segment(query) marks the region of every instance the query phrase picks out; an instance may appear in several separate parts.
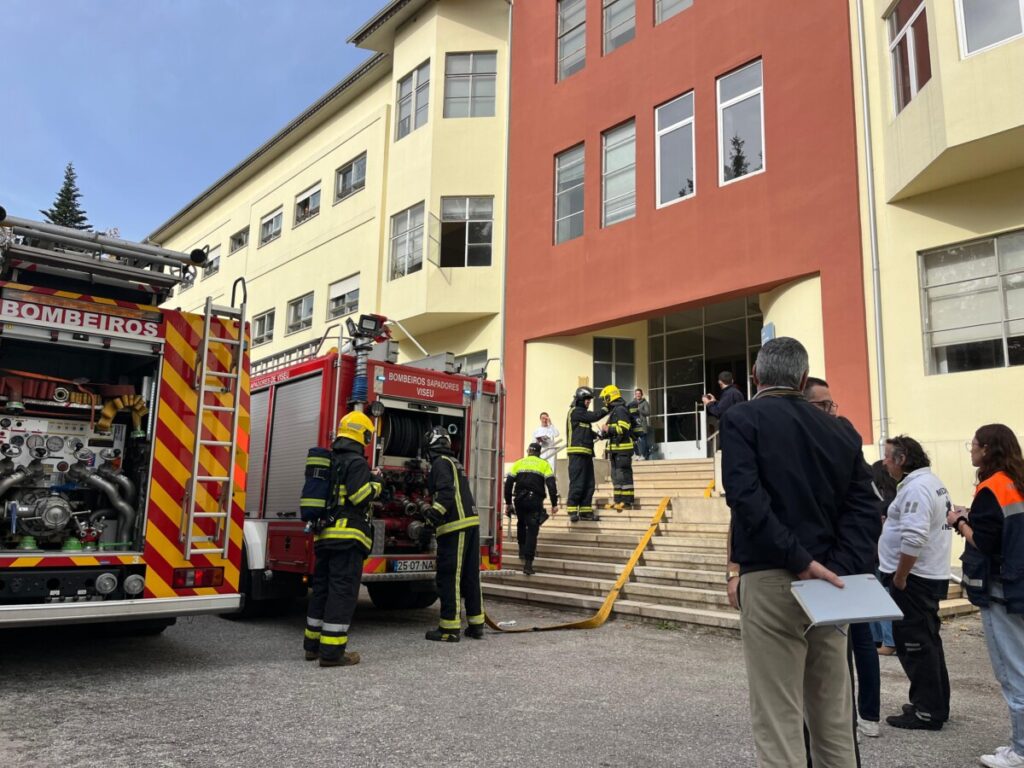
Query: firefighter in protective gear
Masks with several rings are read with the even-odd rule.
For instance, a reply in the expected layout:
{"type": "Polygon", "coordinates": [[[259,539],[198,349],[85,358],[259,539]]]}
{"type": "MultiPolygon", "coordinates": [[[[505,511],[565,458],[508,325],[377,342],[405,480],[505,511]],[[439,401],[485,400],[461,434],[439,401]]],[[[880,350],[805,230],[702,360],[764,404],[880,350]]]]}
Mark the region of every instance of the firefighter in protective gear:
{"type": "Polygon", "coordinates": [[[359,654],[346,652],[348,632],[357,601],[364,560],[372,548],[371,504],[381,493],[381,484],[375,481],[364,453],[374,434],[374,423],[362,412],[350,412],[340,420],[336,438],[329,453],[321,449],[311,449],[306,465],[306,480],[301,501],[303,519],[315,519],[315,566],[305,628],[304,647],[306,660],[318,659],[321,667],[347,666],[359,663],[359,654]]]}
{"type": "Polygon", "coordinates": [[[533,563],[535,556],[537,539],[540,527],[548,517],[543,504],[546,489],[551,501],[552,514],[557,513],[558,495],[555,477],[548,462],[541,458],[542,447],[540,443],[531,443],[528,447],[527,456],[515,462],[505,479],[504,494],[507,515],[515,514],[517,518],[517,539],[520,559],[524,562],[523,574],[534,575],[533,563]]]}
{"type": "Polygon", "coordinates": [[[581,519],[588,520],[596,520],[592,503],[595,486],[593,457],[595,439],[600,439],[600,434],[591,429],[591,425],[604,418],[606,412],[594,413],[589,408],[594,395],[590,387],[578,387],[574,394],[566,424],[569,484],[566,502],[566,510],[572,523],[581,519]]]}
{"type": "Polygon", "coordinates": [[[606,451],[611,467],[613,487],[613,503],[606,504],[606,508],[613,508],[620,511],[624,509],[633,509],[635,505],[632,459],[634,450],[633,434],[633,421],[628,408],[618,388],[614,385],[608,385],[601,390],[600,397],[609,413],[606,429],[608,437],[608,445],[606,451]]]}
{"type": "Polygon", "coordinates": [[[439,626],[424,635],[428,641],[459,642],[461,630],[461,600],[465,600],[468,625],[465,636],[475,639],[483,639],[484,615],[480,574],[480,551],[479,520],[467,479],[461,466],[453,455],[450,437],[442,427],[435,427],[425,435],[425,453],[430,465],[428,488],[432,501],[428,522],[435,530],[437,541],[436,583],[441,602],[439,626]]]}

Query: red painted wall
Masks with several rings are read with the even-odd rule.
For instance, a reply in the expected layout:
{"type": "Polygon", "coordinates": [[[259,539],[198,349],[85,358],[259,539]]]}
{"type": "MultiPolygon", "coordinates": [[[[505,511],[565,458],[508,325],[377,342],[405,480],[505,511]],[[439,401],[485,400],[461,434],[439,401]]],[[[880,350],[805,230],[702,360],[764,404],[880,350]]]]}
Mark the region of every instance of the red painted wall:
{"type": "Polygon", "coordinates": [[[638,0],[635,40],[602,57],[601,0],[587,0],[587,58],[584,70],[556,83],[556,2],[516,2],[513,21],[505,371],[509,394],[506,449],[515,455],[522,444],[525,343],[530,340],[573,333],[757,291],[820,272],[827,371],[836,399],[867,441],[872,440],[861,253],[851,49],[847,3],[814,0],[696,0],[691,8],[655,27],[653,0],[638,0]],[[764,66],[765,172],[719,188],[715,78],[760,57],[764,66]],[[695,90],[696,196],[659,210],[655,198],[654,108],[691,89],[695,90]],[[636,218],[601,229],[601,132],[631,118],[636,118],[636,218]],[[585,140],[585,224],[583,237],[553,245],[554,155],[585,140]],[[553,296],[559,311],[550,311],[553,296]]]}

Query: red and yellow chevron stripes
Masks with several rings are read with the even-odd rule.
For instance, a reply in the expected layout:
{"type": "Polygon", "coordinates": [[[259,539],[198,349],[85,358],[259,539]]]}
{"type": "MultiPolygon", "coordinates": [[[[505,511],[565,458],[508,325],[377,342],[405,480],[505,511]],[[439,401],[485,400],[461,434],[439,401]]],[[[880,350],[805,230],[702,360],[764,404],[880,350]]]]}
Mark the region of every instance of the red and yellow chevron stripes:
{"type": "Polygon", "coordinates": [[[155,306],[148,304],[142,304],[89,295],[80,293],[22,284],[14,282],[3,282],[3,288],[57,297],[70,300],[94,303],[108,306],[147,311],[153,313],[160,312],[155,306]]]}
{"type": "Polygon", "coordinates": [[[15,557],[11,560],[4,559],[1,564],[6,568],[30,568],[38,566],[48,568],[64,568],[80,566],[95,566],[116,564],[129,565],[143,564],[143,558],[137,555],[123,555],[109,556],[101,554],[96,555],[54,556],[39,556],[15,557]]]}
{"type": "Polygon", "coordinates": [[[387,558],[383,557],[377,557],[371,556],[364,561],[363,568],[363,574],[382,574],[387,572],[387,558]]]}

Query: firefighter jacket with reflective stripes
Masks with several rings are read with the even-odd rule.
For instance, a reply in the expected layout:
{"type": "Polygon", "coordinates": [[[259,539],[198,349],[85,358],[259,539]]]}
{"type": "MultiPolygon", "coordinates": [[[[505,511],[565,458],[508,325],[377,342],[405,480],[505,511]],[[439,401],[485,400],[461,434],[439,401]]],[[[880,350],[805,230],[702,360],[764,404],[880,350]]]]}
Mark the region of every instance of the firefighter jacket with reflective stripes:
{"type": "Polygon", "coordinates": [[[538,506],[542,505],[546,488],[553,506],[558,506],[558,495],[555,477],[548,462],[538,456],[529,455],[515,462],[506,477],[504,487],[504,496],[506,504],[513,504],[513,499],[518,503],[522,501],[529,503],[535,502],[538,506]]]}
{"type": "Polygon", "coordinates": [[[460,465],[450,454],[441,453],[432,460],[428,481],[428,487],[432,500],[432,507],[436,514],[432,519],[437,537],[479,525],[479,519],[475,510],[475,503],[466,477],[460,465]]]}
{"type": "Polygon", "coordinates": [[[594,442],[597,435],[590,426],[604,418],[606,411],[594,412],[581,405],[572,407],[567,416],[566,431],[568,438],[567,454],[573,454],[594,455],[594,442]]]}
{"type": "Polygon", "coordinates": [[[626,404],[623,399],[619,398],[611,403],[611,409],[606,427],[609,435],[607,450],[609,452],[627,451],[632,452],[633,448],[632,432],[633,422],[626,404]]]}
{"type": "Polygon", "coordinates": [[[975,545],[967,543],[961,559],[963,566],[963,582],[971,603],[986,608],[990,604],[989,585],[991,579],[1001,580],[1007,613],[1024,614],[1024,494],[1004,472],[996,472],[978,485],[969,518],[974,531],[975,545]],[[1000,511],[995,513],[996,503],[1000,511]]]}
{"type": "Polygon", "coordinates": [[[310,510],[320,509],[322,526],[315,536],[315,542],[350,542],[359,545],[368,554],[372,548],[371,504],[381,493],[381,484],[373,480],[369,465],[360,444],[347,438],[339,438],[334,441],[329,460],[322,456],[323,450],[311,451],[307,459],[306,476],[301,502],[303,519],[311,519],[310,510]],[[329,478],[327,484],[323,482],[325,468],[329,478]]]}

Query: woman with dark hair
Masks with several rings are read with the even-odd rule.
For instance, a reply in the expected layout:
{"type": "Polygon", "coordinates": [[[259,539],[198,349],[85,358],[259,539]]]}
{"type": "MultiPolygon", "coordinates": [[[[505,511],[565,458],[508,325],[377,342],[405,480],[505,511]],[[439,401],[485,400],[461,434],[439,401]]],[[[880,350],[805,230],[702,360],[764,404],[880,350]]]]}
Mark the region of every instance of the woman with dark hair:
{"type": "Polygon", "coordinates": [[[994,753],[980,756],[980,763],[991,768],[1024,768],[1024,459],[1019,442],[1011,429],[1001,423],[981,426],[967,447],[977,471],[978,484],[970,510],[957,506],[948,514],[947,523],[967,541],[962,557],[964,582],[970,601],[981,609],[985,635],[992,666],[1009,708],[1011,725],[1011,745],[998,747],[994,753]]]}

